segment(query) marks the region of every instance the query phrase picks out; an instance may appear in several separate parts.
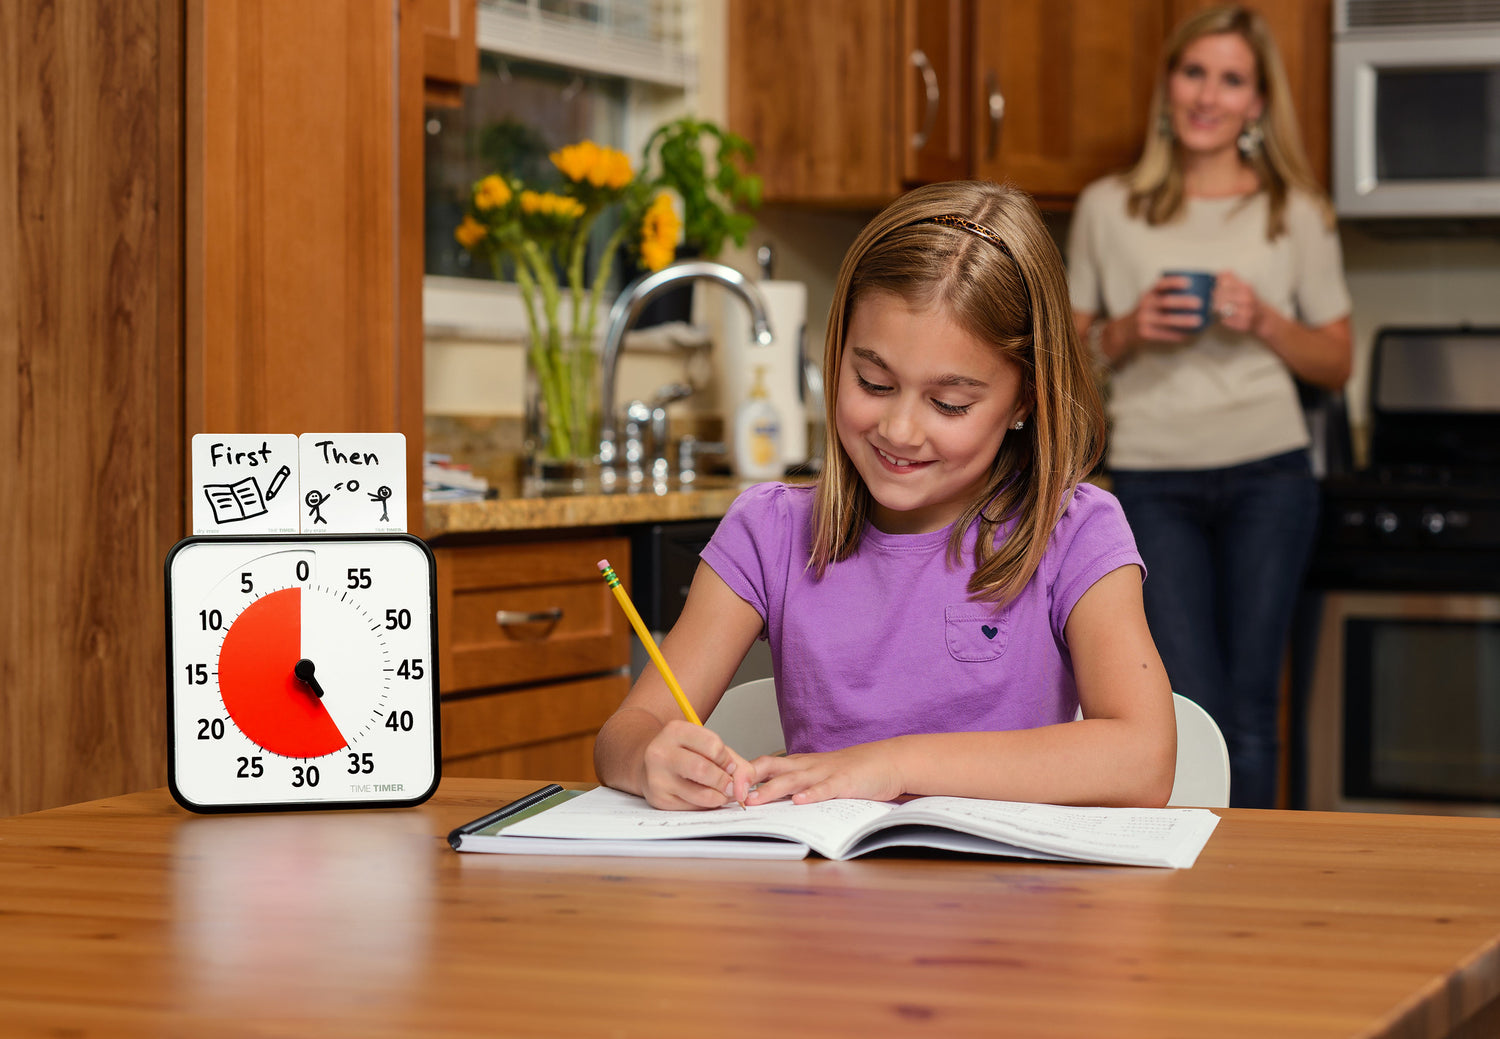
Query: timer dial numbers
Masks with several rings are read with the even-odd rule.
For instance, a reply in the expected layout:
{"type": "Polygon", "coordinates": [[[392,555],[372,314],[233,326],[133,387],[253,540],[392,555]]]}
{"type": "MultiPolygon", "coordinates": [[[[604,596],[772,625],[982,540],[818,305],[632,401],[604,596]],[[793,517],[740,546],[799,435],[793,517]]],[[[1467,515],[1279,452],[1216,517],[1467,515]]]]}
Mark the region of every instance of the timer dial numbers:
{"type": "Polygon", "coordinates": [[[430,554],[414,539],[397,535],[323,538],[280,547],[271,539],[188,539],[169,557],[169,604],[172,638],[172,788],[184,806],[198,810],[245,810],[261,807],[321,807],[420,802],[437,781],[436,700],[430,554]]]}

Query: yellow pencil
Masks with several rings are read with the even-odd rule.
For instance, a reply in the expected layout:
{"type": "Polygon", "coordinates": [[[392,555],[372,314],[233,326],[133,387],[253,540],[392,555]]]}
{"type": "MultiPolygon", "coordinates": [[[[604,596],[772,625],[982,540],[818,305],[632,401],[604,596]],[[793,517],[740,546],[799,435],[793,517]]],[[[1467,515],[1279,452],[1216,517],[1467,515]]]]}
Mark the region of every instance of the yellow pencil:
{"type": "Polygon", "coordinates": [[[658,669],[686,719],[697,726],[702,724],[639,614],[623,588],[619,579],[606,559],[601,559],[597,565],[606,582],[624,611],[652,660],[658,669]]]}

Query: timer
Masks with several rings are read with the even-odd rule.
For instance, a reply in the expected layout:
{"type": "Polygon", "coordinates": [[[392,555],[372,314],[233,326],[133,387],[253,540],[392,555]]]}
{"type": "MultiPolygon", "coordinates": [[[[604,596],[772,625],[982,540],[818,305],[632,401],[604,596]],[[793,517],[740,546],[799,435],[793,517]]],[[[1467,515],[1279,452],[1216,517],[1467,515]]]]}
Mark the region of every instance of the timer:
{"type": "Polygon", "coordinates": [[[193,811],[212,812],[412,806],[432,796],[440,776],[435,569],[432,554],[422,540],[406,534],[190,538],[176,544],[166,562],[169,749],[169,789],[180,805],[193,811]]]}

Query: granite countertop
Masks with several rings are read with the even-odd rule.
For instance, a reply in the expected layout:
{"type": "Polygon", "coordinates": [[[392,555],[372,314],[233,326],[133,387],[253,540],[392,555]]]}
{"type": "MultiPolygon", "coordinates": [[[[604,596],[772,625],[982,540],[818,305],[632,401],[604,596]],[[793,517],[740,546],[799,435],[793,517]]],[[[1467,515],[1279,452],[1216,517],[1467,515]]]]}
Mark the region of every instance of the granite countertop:
{"type": "Polygon", "coordinates": [[[499,486],[500,497],[484,501],[429,502],[423,508],[424,534],[429,539],[450,535],[512,532],[720,518],[740,492],[751,483],[726,477],[705,477],[686,485],[675,482],[624,484],[608,491],[598,485],[581,489],[543,490],[517,483],[499,486]]]}

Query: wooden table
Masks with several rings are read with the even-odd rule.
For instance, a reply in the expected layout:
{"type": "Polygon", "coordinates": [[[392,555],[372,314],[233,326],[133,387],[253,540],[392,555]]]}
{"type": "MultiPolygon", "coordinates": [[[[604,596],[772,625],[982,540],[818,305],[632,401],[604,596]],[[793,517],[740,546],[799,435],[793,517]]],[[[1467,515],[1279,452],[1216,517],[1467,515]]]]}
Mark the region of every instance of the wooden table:
{"type": "Polygon", "coordinates": [[[1181,871],[930,857],[760,862],[456,855],[443,840],[448,829],[540,785],[496,780],[447,780],[429,805],[404,811],[198,817],[178,809],[162,789],[0,820],[0,1035],[137,1036],[757,1036],[981,1035],[1123,1037],[1493,1036],[1500,1031],[1500,820],[1228,810],[1195,867],[1181,871]]]}

